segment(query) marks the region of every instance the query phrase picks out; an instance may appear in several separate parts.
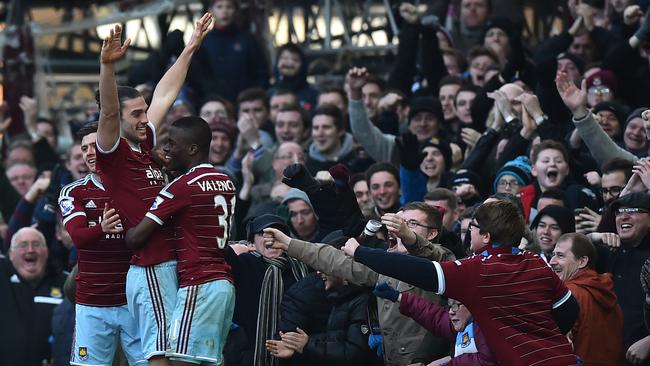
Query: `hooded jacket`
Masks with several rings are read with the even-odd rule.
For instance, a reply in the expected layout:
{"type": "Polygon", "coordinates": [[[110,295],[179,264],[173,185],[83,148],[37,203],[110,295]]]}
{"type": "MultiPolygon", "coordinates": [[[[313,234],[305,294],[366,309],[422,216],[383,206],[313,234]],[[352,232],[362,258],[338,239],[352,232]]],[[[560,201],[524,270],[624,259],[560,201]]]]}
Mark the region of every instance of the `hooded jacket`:
{"type": "Polygon", "coordinates": [[[599,274],[590,269],[579,270],[575,277],[565,283],[578,302],[580,309],[579,317],[571,331],[575,353],[581,357],[585,365],[621,365],[624,359],[623,338],[623,314],[614,291],[614,285],[611,273],[599,274]]]}
{"type": "MultiPolygon", "coordinates": [[[[299,55],[301,59],[301,67],[297,74],[293,76],[286,76],[281,74],[278,67],[277,58],[274,68],[274,77],[276,81],[274,85],[269,90],[269,95],[273,95],[277,90],[288,90],[295,93],[301,106],[306,110],[309,111],[313,110],[317,105],[319,94],[319,90],[307,82],[308,68],[308,61],[303,53],[299,51],[299,55]]],[[[283,51],[278,52],[278,58],[283,51]]]]}
{"type": "Polygon", "coordinates": [[[355,152],[353,149],[353,138],[351,134],[346,132],[342,138],[341,146],[336,156],[332,159],[325,156],[319,151],[313,143],[309,146],[308,155],[306,166],[310,173],[315,176],[318,171],[327,170],[338,163],[341,163],[350,167],[350,163],[355,157],[355,152]]]}

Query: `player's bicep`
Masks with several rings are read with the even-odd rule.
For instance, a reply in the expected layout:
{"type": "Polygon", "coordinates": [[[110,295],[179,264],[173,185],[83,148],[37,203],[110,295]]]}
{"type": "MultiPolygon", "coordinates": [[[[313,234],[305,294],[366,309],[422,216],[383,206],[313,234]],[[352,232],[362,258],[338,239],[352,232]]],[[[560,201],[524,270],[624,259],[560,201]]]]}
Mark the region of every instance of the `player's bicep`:
{"type": "Polygon", "coordinates": [[[115,114],[107,115],[100,113],[99,121],[98,125],[96,146],[99,153],[108,154],[113,152],[116,150],[119,143],[120,134],[119,121],[119,115],[115,114]]]}

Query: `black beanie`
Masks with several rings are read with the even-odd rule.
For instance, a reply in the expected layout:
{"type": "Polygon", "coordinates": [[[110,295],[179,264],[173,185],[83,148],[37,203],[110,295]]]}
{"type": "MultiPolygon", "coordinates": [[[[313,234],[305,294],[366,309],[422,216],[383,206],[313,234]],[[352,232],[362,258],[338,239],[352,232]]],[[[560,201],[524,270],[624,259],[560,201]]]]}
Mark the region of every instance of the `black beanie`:
{"type": "Polygon", "coordinates": [[[445,163],[445,171],[450,170],[452,165],[452,151],[450,146],[448,142],[444,140],[439,139],[435,137],[430,138],[432,139],[427,140],[423,143],[422,143],[420,147],[420,151],[427,147],[434,147],[438,149],[443,156],[445,163]]]}
{"type": "Polygon", "coordinates": [[[560,206],[554,205],[549,205],[537,213],[531,225],[531,228],[535,228],[538,226],[539,222],[544,215],[549,216],[555,220],[560,228],[563,234],[575,232],[575,222],[574,213],[568,208],[560,206]]]}
{"type": "Polygon", "coordinates": [[[439,100],[435,98],[431,97],[423,97],[417,97],[413,99],[410,104],[410,109],[408,118],[410,124],[410,120],[419,112],[425,111],[433,114],[437,118],[439,123],[444,123],[444,116],[441,104],[439,100]]]}

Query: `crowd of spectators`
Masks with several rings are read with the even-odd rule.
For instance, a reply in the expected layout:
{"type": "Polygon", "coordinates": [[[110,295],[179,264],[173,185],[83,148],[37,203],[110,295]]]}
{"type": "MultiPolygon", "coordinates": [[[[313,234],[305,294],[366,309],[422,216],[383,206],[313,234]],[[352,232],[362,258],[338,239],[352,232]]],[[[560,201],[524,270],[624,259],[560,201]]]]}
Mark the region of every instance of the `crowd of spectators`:
{"type": "MultiPolygon", "coordinates": [[[[211,7],[215,25],[192,60],[185,85],[157,131],[157,141],[164,141],[168,124],[180,117],[196,114],[208,122],[212,133],[209,161],[231,177],[238,189],[227,258],[235,279],[236,298],[233,321],[224,353],[226,365],[521,365],[504,356],[502,342],[483,321],[484,310],[472,310],[457,299],[445,297],[442,289],[403,280],[361,254],[346,255],[350,237],[366,247],[438,262],[459,261],[477,256],[474,231],[484,234],[479,207],[486,202],[509,201],[525,225],[516,243],[497,243],[542,260],[578,302],[579,314],[568,321],[554,312],[549,332],[565,334],[576,363],[551,363],[546,350],[524,359],[531,364],[650,365],[650,63],[650,14],[646,0],[562,1],[571,16],[565,28],[534,46],[524,41],[524,27],[489,0],[445,1],[448,20],[432,14],[431,9],[404,2],[394,8],[399,24],[397,52],[388,74],[374,73],[361,65],[350,65],[342,83],[313,84],[308,76],[309,60],[301,46],[290,43],[277,47],[273,68],[268,66],[262,47],[251,33],[233,23],[239,7],[238,0],[216,0],[211,7]],[[269,227],[293,238],[276,248],[264,243],[269,227]]],[[[74,137],[79,125],[39,117],[35,100],[25,95],[21,101],[27,135],[2,135],[2,163],[0,167],[0,300],[0,365],[68,365],[74,329],[74,272],[77,250],[62,222],[57,199],[63,186],[85,177],[96,157],[74,137]]],[[[180,34],[172,33],[161,51],[130,70],[128,80],[147,96],[184,47],[180,34]]],[[[527,321],[549,321],[530,312],[527,321]]],[[[127,362],[118,352],[114,364],[127,362]]],[[[465,294],[473,289],[453,290],[453,294],[465,294]]],[[[482,306],[476,297],[467,306],[482,306]]],[[[533,332],[522,324],[520,333],[533,332]]],[[[1,133],[11,121],[0,123],[1,133]]]]}

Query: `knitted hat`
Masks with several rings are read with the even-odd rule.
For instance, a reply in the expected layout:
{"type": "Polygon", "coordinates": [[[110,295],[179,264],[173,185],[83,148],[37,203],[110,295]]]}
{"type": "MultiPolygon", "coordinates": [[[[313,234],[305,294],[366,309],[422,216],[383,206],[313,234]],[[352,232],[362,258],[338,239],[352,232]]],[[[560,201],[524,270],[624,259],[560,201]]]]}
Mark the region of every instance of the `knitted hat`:
{"type": "Polygon", "coordinates": [[[508,36],[510,40],[517,37],[521,34],[521,24],[513,22],[505,17],[496,16],[491,18],[486,25],[484,29],[483,35],[480,40],[484,39],[488,31],[493,28],[497,28],[503,30],[508,36]]]}
{"type": "Polygon", "coordinates": [[[625,120],[625,124],[624,129],[630,121],[635,118],[642,118],[642,113],[649,108],[645,107],[641,107],[636,109],[629,114],[625,120]]]}
{"type": "Polygon", "coordinates": [[[477,190],[481,184],[481,180],[479,176],[475,173],[468,170],[464,169],[454,174],[450,182],[450,186],[452,187],[463,184],[470,184],[474,186],[477,190]]]}
{"type": "Polygon", "coordinates": [[[318,219],[312,204],[309,198],[305,192],[296,188],[291,188],[284,197],[282,201],[281,200],[281,204],[285,205],[290,201],[297,200],[295,199],[303,200],[311,209],[316,217],[316,219],[318,219]]]}
{"type": "Polygon", "coordinates": [[[213,119],[209,122],[209,126],[212,132],[221,132],[225,134],[229,139],[233,148],[235,144],[237,133],[237,128],[223,121],[220,121],[213,119]]]}
{"type": "Polygon", "coordinates": [[[582,74],[584,70],[585,64],[583,60],[577,56],[571,53],[567,52],[564,52],[559,54],[556,58],[558,61],[562,59],[568,59],[572,61],[579,70],[581,74],[582,74]]]}
{"type": "Polygon", "coordinates": [[[525,186],[531,183],[532,179],[531,172],[531,164],[528,158],[522,155],[513,160],[506,163],[501,168],[497,173],[493,183],[494,192],[496,192],[499,179],[504,175],[510,175],[516,178],[520,186],[525,186]]]}
{"type": "Polygon", "coordinates": [[[452,165],[452,151],[450,146],[448,142],[444,140],[439,139],[435,137],[433,137],[421,144],[420,151],[427,147],[434,147],[438,149],[443,156],[445,163],[445,170],[449,170],[452,165]]]}
{"type": "Polygon", "coordinates": [[[410,104],[410,109],[408,117],[409,121],[419,112],[423,112],[423,111],[432,113],[438,120],[441,124],[444,120],[444,116],[441,104],[439,100],[435,98],[431,97],[417,97],[412,100],[410,104]]]}
{"type": "Polygon", "coordinates": [[[574,213],[568,208],[561,206],[554,205],[550,205],[539,211],[531,224],[531,228],[536,228],[543,216],[548,216],[552,218],[556,221],[562,232],[562,234],[575,232],[575,222],[574,213]]]}
{"type": "Polygon", "coordinates": [[[592,113],[596,114],[601,111],[609,111],[613,113],[617,118],[621,127],[622,128],[626,120],[627,114],[625,108],[619,104],[615,102],[609,101],[601,102],[595,105],[592,110],[592,113]]]}
{"type": "Polygon", "coordinates": [[[586,81],[588,90],[592,88],[605,87],[609,88],[615,95],[618,85],[617,80],[613,72],[605,69],[601,69],[588,77],[586,81]]]}
{"type": "Polygon", "coordinates": [[[482,180],[480,176],[474,172],[466,169],[461,169],[454,174],[449,183],[449,186],[452,187],[464,184],[470,184],[474,186],[480,196],[484,196],[484,189],[482,180]]]}

